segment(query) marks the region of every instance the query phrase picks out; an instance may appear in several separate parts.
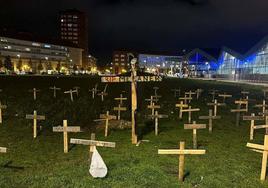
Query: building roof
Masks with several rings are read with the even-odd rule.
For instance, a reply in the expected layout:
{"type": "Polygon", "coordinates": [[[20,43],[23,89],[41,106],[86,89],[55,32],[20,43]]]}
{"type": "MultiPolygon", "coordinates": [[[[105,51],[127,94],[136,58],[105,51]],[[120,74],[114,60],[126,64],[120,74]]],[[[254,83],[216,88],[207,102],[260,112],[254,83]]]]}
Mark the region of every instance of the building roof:
{"type": "MultiPolygon", "coordinates": [[[[196,48],[192,50],[184,56],[187,60],[188,59],[193,55],[197,53],[201,54],[202,55],[208,59],[209,60],[213,61],[217,61],[218,58],[216,58],[208,53],[202,49],[198,48],[196,48]]],[[[216,53],[216,50],[215,51],[216,53]]]]}

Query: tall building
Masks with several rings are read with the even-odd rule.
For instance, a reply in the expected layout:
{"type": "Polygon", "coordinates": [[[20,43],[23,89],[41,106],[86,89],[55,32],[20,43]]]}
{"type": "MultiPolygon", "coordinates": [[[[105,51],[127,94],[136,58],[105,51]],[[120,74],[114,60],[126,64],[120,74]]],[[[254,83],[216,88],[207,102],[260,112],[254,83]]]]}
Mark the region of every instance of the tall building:
{"type": "Polygon", "coordinates": [[[70,41],[78,46],[78,47],[83,49],[83,67],[85,68],[87,67],[88,57],[88,21],[87,17],[85,13],[74,9],[69,9],[71,10],[61,11],[60,14],[60,37],[62,40],[66,40],[70,41]]]}
{"type": "Polygon", "coordinates": [[[130,63],[131,57],[134,57],[134,54],[132,52],[124,51],[114,51],[113,53],[113,57],[111,66],[113,71],[115,74],[119,74],[127,72],[131,68],[130,63]]]}

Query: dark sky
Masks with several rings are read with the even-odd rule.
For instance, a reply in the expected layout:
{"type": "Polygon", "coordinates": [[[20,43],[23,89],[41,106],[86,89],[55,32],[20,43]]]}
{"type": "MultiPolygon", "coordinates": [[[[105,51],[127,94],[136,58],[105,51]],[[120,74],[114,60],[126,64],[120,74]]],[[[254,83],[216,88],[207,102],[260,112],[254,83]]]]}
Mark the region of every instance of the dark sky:
{"type": "Polygon", "coordinates": [[[158,51],[169,52],[172,54],[180,53],[180,49],[197,47],[206,48],[213,48],[225,45],[231,47],[243,47],[250,46],[262,37],[268,34],[268,0],[2,0],[0,7],[0,26],[15,28],[19,30],[29,31],[40,35],[53,37],[57,37],[57,20],[58,12],[65,9],[74,8],[87,12],[89,19],[89,44],[90,52],[102,61],[109,61],[112,51],[118,49],[132,49],[138,51],[158,51]]]}

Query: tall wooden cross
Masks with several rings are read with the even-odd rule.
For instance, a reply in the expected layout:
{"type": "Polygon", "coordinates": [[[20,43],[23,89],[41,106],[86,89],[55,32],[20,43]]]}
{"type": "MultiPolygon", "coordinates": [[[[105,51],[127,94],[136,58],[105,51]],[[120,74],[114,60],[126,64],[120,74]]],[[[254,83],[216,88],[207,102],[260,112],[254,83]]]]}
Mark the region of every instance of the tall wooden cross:
{"type": "Polygon", "coordinates": [[[81,126],[69,126],[68,128],[68,125],[67,120],[63,120],[63,126],[61,126],[53,127],[53,132],[63,132],[64,149],[64,153],[68,153],[68,132],[75,132],[73,133],[81,132],[80,127],[81,126]]]}
{"type": "Polygon", "coordinates": [[[37,96],[37,92],[40,92],[41,91],[35,88],[31,89],[33,90],[29,90],[29,92],[33,92],[33,98],[35,101],[37,96]]]}
{"type": "Polygon", "coordinates": [[[79,91],[80,87],[76,86],[72,88],[77,91],[76,92],[77,98],[79,95],[79,91]]]}
{"type": "Polygon", "coordinates": [[[45,120],[45,116],[43,115],[37,115],[37,111],[34,111],[33,115],[31,114],[26,114],[26,119],[32,119],[33,121],[33,138],[36,138],[37,136],[37,120],[45,120]]]}
{"type": "Polygon", "coordinates": [[[56,94],[57,90],[61,90],[61,88],[58,88],[55,86],[51,87],[48,88],[51,90],[53,90],[53,97],[56,98],[56,94]]]}
{"type": "Polygon", "coordinates": [[[152,104],[153,105],[148,105],[147,107],[149,110],[150,108],[152,112],[151,115],[155,115],[154,114],[155,109],[160,109],[160,105],[155,105],[154,101],[152,104]]]}
{"type": "Polygon", "coordinates": [[[101,80],[103,82],[131,82],[131,103],[132,103],[131,108],[131,112],[132,132],[132,144],[137,144],[138,140],[138,138],[136,132],[136,111],[138,106],[137,105],[137,82],[156,82],[162,81],[162,77],[160,76],[137,76],[136,67],[135,68],[137,60],[135,58],[131,60],[131,76],[129,77],[122,76],[118,76],[102,77],[101,80]]]}
{"type": "Polygon", "coordinates": [[[106,114],[100,114],[100,119],[93,120],[96,122],[101,121],[105,121],[105,137],[109,136],[108,135],[109,124],[109,120],[116,120],[116,116],[112,115],[109,115],[109,111],[107,111],[106,114]]]}
{"type": "Polygon", "coordinates": [[[180,97],[179,100],[184,100],[184,104],[190,103],[192,99],[192,97],[188,97],[185,95],[184,97],[180,97]],[[189,102],[188,103],[188,101],[189,101],[189,102]]]}
{"type": "Polygon", "coordinates": [[[218,97],[222,97],[223,99],[223,103],[225,103],[226,98],[231,98],[233,96],[229,94],[224,93],[222,94],[218,94],[218,97]]]}
{"type": "Polygon", "coordinates": [[[175,97],[180,96],[181,92],[181,91],[180,87],[179,89],[172,89],[171,91],[175,92],[174,93],[174,97],[177,98],[175,97]],[[178,95],[177,96],[177,94],[178,94],[178,95]]]}
{"type": "Polygon", "coordinates": [[[257,127],[259,126],[255,126],[255,121],[260,120],[264,120],[264,117],[262,116],[255,116],[255,113],[252,113],[251,116],[243,116],[243,120],[249,120],[251,122],[250,129],[250,140],[253,140],[254,138],[254,130],[259,128],[257,127]]]}
{"type": "Polygon", "coordinates": [[[247,143],[246,147],[252,148],[254,149],[250,149],[252,150],[263,154],[262,161],[261,173],[260,180],[263,181],[265,180],[266,176],[267,163],[268,151],[268,135],[265,135],[264,140],[264,145],[255,144],[251,143],[247,143]]]}
{"type": "Polygon", "coordinates": [[[179,144],[179,149],[160,149],[158,150],[158,154],[178,155],[179,155],[179,172],[178,177],[180,182],[183,182],[184,178],[184,162],[185,156],[183,155],[201,155],[206,153],[206,150],[197,150],[185,149],[185,142],[181,141],[179,144]]]}
{"type": "Polygon", "coordinates": [[[214,106],[214,116],[217,116],[217,110],[218,106],[226,106],[226,104],[224,103],[218,103],[216,98],[213,103],[207,103],[208,106],[214,106]]]}
{"type": "Polygon", "coordinates": [[[192,92],[191,89],[189,92],[185,92],[185,97],[188,96],[190,98],[192,98],[192,95],[196,95],[196,92],[192,92]]]}
{"type": "Polygon", "coordinates": [[[118,107],[114,107],[113,110],[118,112],[118,117],[117,115],[118,118],[116,119],[120,120],[121,118],[121,111],[125,111],[128,109],[126,107],[122,107],[120,103],[119,103],[118,107]]]}
{"type": "Polygon", "coordinates": [[[2,109],[6,109],[8,107],[6,105],[2,105],[0,100],[0,123],[2,123],[2,109]]]}
{"type": "Polygon", "coordinates": [[[264,99],[262,104],[258,104],[254,106],[257,108],[262,108],[262,112],[263,116],[264,116],[266,109],[268,106],[268,105],[267,105],[265,100],[264,99]]]}
{"type": "Polygon", "coordinates": [[[188,112],[188,123],[191,123],[192,117],[192,112],[196,112],[201,110],[198,108],[192,109],[190,105],[188,109],[182,109],[181,112],[183,113],[184,112],[188,112]]]}
{"type": "Polygon", "coordinates": [[[95,96],[99,90],[97,89],[98,85],[99,84],[95,84],[95,87],[90,90],[89,90],[92,94],[92,99],[95,99],[95,96]]]}
{"type": "Polygon", "coordinates": [[[212,95],[212,101],[216,100],[215,99],[215,97],[218,92],[218,90],[213,89],[211,90],[210,90],[209,94],[212,95]]]}
{"type": "Polygon", "coordinates": [[[192,129],[193,131],[193,148],[196,149],[197,147],[197,129],[206,129],[206,124],[197,124],[196,121],[193,121],[193,124],[184,124],[184,129],[192,129]]]}
{"type": "Polygon", "coordinates": [[[0,153],[7,153],[7,148],[5,147],[0,147],[0,153]]]}
{"type": "Polygon", "coordinates": [[[74,101],[73,97],[73,93],[77,93],[77,90],[72,90],[72,89],[68,91],[63,92],[66,94],[70,94],[70,98],[72,102],[74,101]]]}
{"type": "Polygon", "coordinates": [[[118,103],[122,106],[123,105],[123,101],[126,101],[127,99],[127,98],[122,96],[124,95],[122,94],[119,95],[121,96],[113,99],[120,102],[118,103]]]}
{"type": "Polygon", "coordinates": [[[182,112],[183,108],[187,108],[188,106],[188,104],[184,104],[183,101],[179,101],[181,102],[178,104],[176,104],[176,107],[180,108],[179,113],[179,119],[182,119],[182,112]]]}
{"type": "Polygon", "coordinates": [[[209,124],[208,122],[209,128],[209,132],[212,133],[213,125],[213,120],[218,119],[222,118],[220,117],[222,116],[213,116],[213,112],[210,108],[209,111],[209,115],[207,116],[199,116],[199,119],[205,119],[209,120],[209,124]]]}
{"type": "Polygon", "coordinates": [[[200,96],[203,91],[203,90],[199,88],[199,89],[196,90],[196,96],[198,100],[200,96]]]}
{"type": "Polygon", "coordinates": [[[236,113],[236,126],[239,126],[240,118],[240,113],[243,112],[247,112],[247,109],[246,108],[242,109],[241,108],[241,103],[236,103],[237,105],[237,109],[231,109],[231,113],[232,112],[236,113]]]}
{"type": "Polygon", "coordinates": [[[147,117],[154,119],[155,123],[155,134],[157,137],[158,133],[158,119],[163,118],[168,118],[168,115],[158,114],[158,111],[156,110],[154,115],[150,115],[147,117]]]}

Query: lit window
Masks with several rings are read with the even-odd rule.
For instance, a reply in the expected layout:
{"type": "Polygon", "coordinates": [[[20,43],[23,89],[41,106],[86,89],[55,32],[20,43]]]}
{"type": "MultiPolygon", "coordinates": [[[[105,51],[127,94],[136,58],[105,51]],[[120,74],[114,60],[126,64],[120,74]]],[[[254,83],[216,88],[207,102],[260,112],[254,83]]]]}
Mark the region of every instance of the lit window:
{"type": "Polygon", "coordinates": [[[26,51],[31,51],[30,48],[25,48],[26,51]]]}
{"type": "Polygon", "coordinates": [[[40,44],[38,43],[32,43],[32,46],[36,46],[40,47],[40,44]]]}
{"type": "Polygon", "coordinates": [[[51,48],[51,45],[49,45],[45,44],[44,47],[47,48],[51,48]]]}
{"type": "Polygon", "coordinates": [[[72,23],[71,25],[69,22],[68,27],[72,27],[72,23]]]}
{"type": "Polygon", "coordinates": [[[125,57],[125,55],[121,55],[121,57],[125,57]]]}
{"type": "Polygon", "coordinates": [[[119,61],[119,59],[117,58],[115,58],[115,61],[119,61]]]}
{"type": "Polygon", "coordinates": [[[62,19],[61,18],[61,22],[64,22],[66,20],[62,19]]]}
{"type": "Polygon", "coordinates": [[[75,15],[74,14],[73,19],[77,19],[79,17],[75,15]]]}

